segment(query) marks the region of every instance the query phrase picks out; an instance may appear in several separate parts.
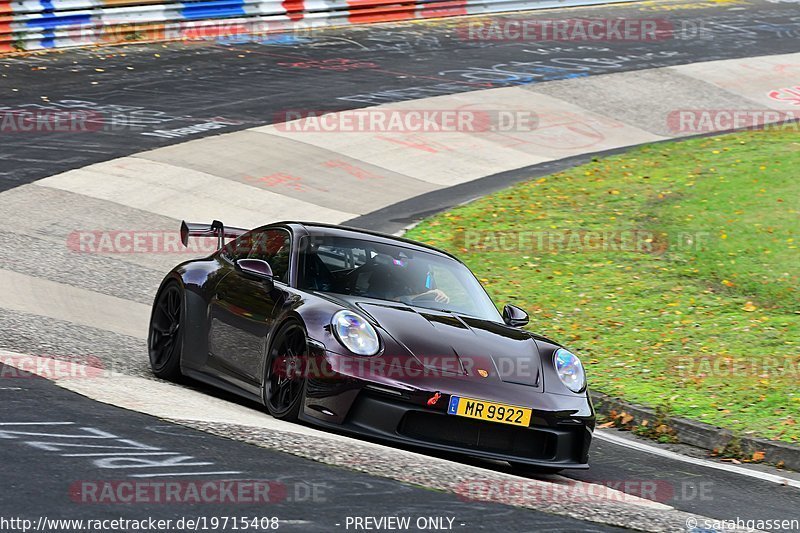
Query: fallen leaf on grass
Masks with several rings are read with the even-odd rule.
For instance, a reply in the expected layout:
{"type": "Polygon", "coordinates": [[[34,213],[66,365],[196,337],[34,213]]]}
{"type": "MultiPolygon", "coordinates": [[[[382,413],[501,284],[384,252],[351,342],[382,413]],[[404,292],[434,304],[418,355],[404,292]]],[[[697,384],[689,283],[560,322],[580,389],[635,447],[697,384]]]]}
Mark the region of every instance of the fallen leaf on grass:
{"type": "Polygon", "coordinates": [[[619,419],[619,420],[622,425],[626,425],[632,421],[633,421],[634,417],[631,415],[627,413],[624,412],[620,414],[619,419]]]}
{"type": "Polygon", "coordinates": [[[757,306],[755,305],[750,301],[749,301],[745,303],[745,305],[741,309],[747,312],[753,312],[757,310],[757,306]]]}

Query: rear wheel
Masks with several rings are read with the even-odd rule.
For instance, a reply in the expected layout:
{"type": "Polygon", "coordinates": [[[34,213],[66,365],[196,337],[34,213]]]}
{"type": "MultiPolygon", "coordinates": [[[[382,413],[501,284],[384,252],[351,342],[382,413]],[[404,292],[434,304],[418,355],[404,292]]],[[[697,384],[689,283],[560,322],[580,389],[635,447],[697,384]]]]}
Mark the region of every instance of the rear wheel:
{"type": "Polygon", "coordinates": [[[305,387],[305,370],[307,358],[307,345],[305,331],[299,323],[293,320],[281,326],[274,338],[269,351],[262,390],[262,394],[265,405],[272,416],[281,420],[293,421],[297,419],[303,402],[305,387]]]}
{"type": "Polygon", "coordinates": [[[183,309],[183,292],[179,284],[173,281],[168,283],[162,290],[157,298],[152,311],[148,339],[148,347],[151,369],[156,377],[169,380],[178,380],[181,376],[180,366],[183,343],[183,331],[182,327],[183,309]]]}

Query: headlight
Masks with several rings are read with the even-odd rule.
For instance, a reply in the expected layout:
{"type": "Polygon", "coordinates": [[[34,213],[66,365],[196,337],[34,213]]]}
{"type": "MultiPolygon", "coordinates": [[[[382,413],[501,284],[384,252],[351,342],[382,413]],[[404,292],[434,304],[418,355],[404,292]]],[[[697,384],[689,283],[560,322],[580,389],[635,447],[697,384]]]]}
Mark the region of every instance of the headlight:
{"type": "Polygon", "coordinates": [[[584,369],[580,360],[577,356],[565,349],[561,348],[555,352],[554,359],[556,370],[559,377],[563,384],[573,392],[578,393],[584,390],[586,386],[586,379],[584,369]]]}
{"type": "Polygon", "coordinates": [[[377,354],[380,349],[380,342],[376,331],[364,318],[357,314],[348,310],[341,310],[333,315],[332,324],[335,335],[344,347],[356,354],[366,356],[371,356],[377,354]]]}

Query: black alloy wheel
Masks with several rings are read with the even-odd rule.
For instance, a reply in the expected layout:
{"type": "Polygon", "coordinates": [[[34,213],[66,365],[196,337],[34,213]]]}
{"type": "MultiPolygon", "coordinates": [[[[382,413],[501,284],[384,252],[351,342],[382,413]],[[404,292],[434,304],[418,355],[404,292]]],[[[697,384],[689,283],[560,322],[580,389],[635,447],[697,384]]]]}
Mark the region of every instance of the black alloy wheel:
{"type": "Polygon", "coordinates": [[[163,288],[158,297],[152,311],[148,339],[148,347],[151,369],[156,377],[169,380],[178,380],[181,376],[180,366],[183,342],[183,331],[181,326],[183,311],[183,291],[177,282],[170,282],[163,288]]]}
{"type": "Polygon", "coordinates": [[[277,419],[291,421],[297,420],[304,394],[305,382],[305,373],[308,351],[305,331],[299,323],[293,320],[284,324],[275,335],[270,347],[262,390],[263,400],[270,414],[277,419]]]}

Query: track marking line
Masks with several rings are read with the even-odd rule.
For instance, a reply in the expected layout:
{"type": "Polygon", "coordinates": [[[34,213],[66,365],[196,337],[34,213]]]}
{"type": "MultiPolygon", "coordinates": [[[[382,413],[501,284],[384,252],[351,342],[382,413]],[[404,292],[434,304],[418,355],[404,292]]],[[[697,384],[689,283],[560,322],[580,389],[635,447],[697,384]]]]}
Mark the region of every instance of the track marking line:
{"type": "Polygon", "coordinates": [[[111,452],[109,453],[87,453],[65,454],[61,454],[62,457],[92,457],[109,456],[113,457],[126,456],[153,456],[176,455],[180,455],[180,452],[111,452]]]}
{"type": "Polygon", "coordinates": [[[140,474],[135,474],[128,476],[131,477],[139,478],[158,477],[168,477],[189,476],[212,475],[228,475],[241,474],[244,472],[238,471],[219,471],[215,472],[182,472],[162,473],[140,474]]]}
{"type": "Polygon", "coordinates": [[[75,422],[0,422],[0,426],[19,425],[71,425],[75,422]]]}
{"type": "Polygon", "coordinates": [[[750,477],[786,486],[790,486],[796,488],[800,488],[800,481],[764,472],[761,472],[731,465],[688,456],[639,442],[634,441],[608,433],[601,430],[595,431],[594,436],[600,439],[614,444],[674,460],[709,468],[750,477]]]}

